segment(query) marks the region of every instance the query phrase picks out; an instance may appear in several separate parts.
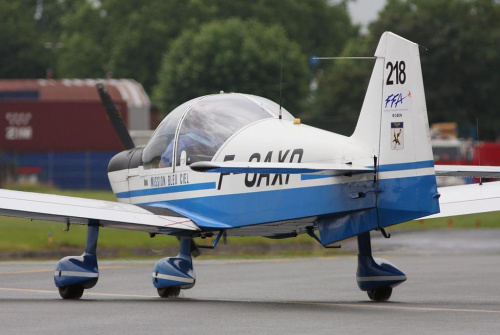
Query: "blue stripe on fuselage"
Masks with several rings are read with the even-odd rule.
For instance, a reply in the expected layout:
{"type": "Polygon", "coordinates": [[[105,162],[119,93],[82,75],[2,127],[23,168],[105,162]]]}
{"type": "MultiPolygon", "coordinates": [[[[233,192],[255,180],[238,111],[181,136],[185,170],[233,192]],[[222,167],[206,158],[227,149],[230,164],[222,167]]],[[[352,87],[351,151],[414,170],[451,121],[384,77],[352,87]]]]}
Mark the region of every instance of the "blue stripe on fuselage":
{"type": "Polygon", "coordinates": [[[144,196],[164,194],[183,192],[192,191],[215,189],[216,187],[216,182],[208,182],[207,183],[203,183],[183,185],[163,187],[143,189],[117,193],[116,196],[118,198],[128,198],[144,196]]]}
{"type": "MultiPolygon", "coordinates": [[[[257,191],[244,193],[195,197],[174,200],[143,203],[141,204],[168,208],[191,219],[204,229],[225,229],[300,218],[321,216],[336,213],[345,213],[367,209],[375,207],[374,181],[359,181],[351,183],[333,184],[274,190],[267,190],[263,188],[257,191]]],[[[404,221],[436,213],[439,207],[436,200],[431,199],[436,194],[435,175],[431,175],[386,179],[379,179],[379,203],[383,198],[384,208],[389,200],[390,206],[385,211],[385,220],[390,224],[404,221]],[[406,192],[410,189],[414,191],[417,184],[419,189],[429,191],[421,193],[425,199],[417,199],[406,192]],[[404,216],[404,220],[398,219],[404,216]]],[[[118,193],[116,197],[125,198],[201,190],[216,189],[216,182],[155,188],[118,193]]],[[[419,169],[433,167],[433,161],[420,161],[420,162],[380,165],[379,171],[390,171],[419,169]]],[[[302,180],[332,177],[328,175],[302,175],[302,180]]]]}
{"type": "Polygon", "coordinates": [[[428,161],[423,161],[413,162],[403,163],[391,164],[379,165],[378,169],[380,173],[381,172],[396,171],[405,170],[409,170],[427,168],[434,167],[434,161],[430,160],[428,161]]]}
{"type": "MultiPolygon", "coordinates": [[[[422,161],[405,163],[391,164],[380,165],[378,168],[379,172],[386,172],[395,171],[410,170],[427,168],[434,167],[434,163],[431,159],[430,161],[422,161]]],[[[314,174],[301,174],[301,180],[308,180],[329,178],[338,176],[340,175],[314,174]]],[[[373,168],[373,166],[368,166],[369,168],[373,168]]],[[[367,172],[362,172],[365,173],[367,172]]],[[[360,173],[355,173],[358,174],[360,173]]]]}
{"type": "Polygon", "coordinates": [[[335,177],[334,175],[326,175],[308,174],[302,174],[301,176],[301,180],[308,180],[321,179],[335,177]]]}
{"type": "Polygon", "coordinates": [[[195,221],[198,226],[208,229],[221,226],[238,227],[256,224],[320,215],[324,215],[334,212],[345,212],[373,207],[375,203],[375,195],[373,191],[373,181],[358,182],[354,183],[334,184],[288,189],[262,191],[181,199],[162,202],[143,203],[142,205],[165,207],[175,211],[195,221]],[[353,200],[350,194],[368,191],[365,197],[361,197],[353,200]]]}
{"type": "MultiPolygon", "coordinates": [[[[191,219],[203,229],[210,229],[233,228],[251,225],[339,213],[363,210],[375,207],[375,197],[373,181],[337,184],[298,188],[203,197],[190,198],[158,202],[143,203],[147,205],[169,208],[191,219]],[[356,193],[359,197],[351,197],[356,193]]],[[[404,213],[404,220],[398,221],[397,217],[393,217],[388,221],[392,224],[435,213],[437,208],[431,192],[435,187],[435,175],[378,180],[380,190],[389,190],[381,193],[377,196],[395,198],[391,210],[398,216],[397,212],[404,213]],[[392,192],[397,189],[402,190],[414,189],[416,185],[429,190],[427,199],[419,199],[417,208],[413,208],[416,201],[413,197],[402,197],[392,192]]]]}
{"type": "MultiPolygon", "coordinates": [[[[116,197],[121,199],[126,198],[138,197],[143,196],[165,194],[183,192],[201,190],[216,189],[216,182],[208,182],[204,183],[163,187],[143,189],[129,191],[116,193],[116,197]]],[[[419,169],[424,168],[434,167],[434,163],[431,159],[430,161],[423,161],[406,163],[379,165],[379,172],[383,172],[403,170],[419,169]]],[[[338,175],[301,174],[301,180],[308,180],[328,178],[337,177],[338,175]]],[[[368,167],[373,168],[373,165],[368,167]]]]}

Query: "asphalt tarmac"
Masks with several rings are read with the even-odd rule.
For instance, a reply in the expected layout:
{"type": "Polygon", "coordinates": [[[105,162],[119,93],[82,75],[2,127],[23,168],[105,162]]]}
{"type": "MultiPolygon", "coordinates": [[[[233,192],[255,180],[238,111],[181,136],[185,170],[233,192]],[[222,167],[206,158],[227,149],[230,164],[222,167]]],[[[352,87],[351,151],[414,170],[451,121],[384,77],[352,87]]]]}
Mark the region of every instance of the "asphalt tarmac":
{"type": "Polygon", "coordinates": [[[195,261],[197,283],[193,289],[182,291],[179,299],[165,300],[158,297],[151,281],[151,274],[155,261],[100,261],[100,279],[95,288],[86,291],[80,301],[61,300],[53,282],[54,268],[58,260],[42,262],[0,262],[0,334],[81,334],[85,333],[110,334],[328,334],[336,333],[361,334],[500,334],[500,230],[470,230],[466,231],[426,231],[396,233],[390,240],[372,239],[377,256],[388,259],[406,273],[408,280],[394,290],[390,301],[385,303],[370,302],[366,294],[358,290],[355,279],[356,256],[334,256],[319,258],[264,260],[207,260],[195,261]]]}

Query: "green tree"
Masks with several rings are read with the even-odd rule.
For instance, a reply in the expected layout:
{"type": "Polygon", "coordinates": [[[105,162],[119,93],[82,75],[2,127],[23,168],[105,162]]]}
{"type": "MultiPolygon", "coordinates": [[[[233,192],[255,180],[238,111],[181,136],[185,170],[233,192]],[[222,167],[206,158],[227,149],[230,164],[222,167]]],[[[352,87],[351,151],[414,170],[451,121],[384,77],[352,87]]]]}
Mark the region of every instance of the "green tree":
{"type": "Polygon", "coordinates": [[[473,0],[435,1],[427,0],[397,1],[391,0],[377,22],[372,25],[371,30],[374,35],[391,28],[383,21],[388,20],[396,23],[397,28],[393,31],[422,45],[425,49],[421,48],[422,67],[430,122],[455,121],[462,125],[469,124],[474,125],[479,118],[480,134],[483,139],[494,139],[498,136],[500,127],[500,118],[498,118],[498,105],[492,102],[500,83],[500,4],[493,0],[473,0]],[[406,15],[396,14],[407,11],[406,15]]]}
{"type": "Polygon", "coordinates": [[[117,77],[130,77],[139,80],[148,92],[156,84],[157,74],[162,57],[170,48],[171,43],[186,29],[196,30],[202,25],[209,22],[231,18],[252,19],[268,25],[280,25],[285,30],[287,37],[296,42],[305,55],[331,55],[338,54],[349,39],[357,34],[357,29],[352,26],[345,1],[335,5],[330,5],[327,0],[257,0],[253,2],[229,0],[201,0],[169,1],[147,0],[127,2],[116,0],[108,0],[103,5],[106,9],[110,20],[112,40],[110,47],[111,53],[109,67],[117,77]]]}
{"type": "Polygon", "coordinates": [[[147,92],[151,93],[158,80],[158,73],[163,57],[170,49],[173,42],[186,30],[197,31],[202,25],[212,22],[234,18],[257,21],[267,26],[280,26],[286,38],[296,43],[299,51],[307,57],[314,55],[334,55],[339,53],[350,38],[357,35],[357,28],[352,26],[347,10],[347,0],[332,2],[328,0],[257,0],[253,1],[233,0],[76,0],[69,1],[51,0],[38,1],[28,0],[10,1],[0,0],[0,14],[3,23],[0,35],[3,47],[1,51],[4,77],[24,77],[29,78],[44,77],[46,68],[54,69],[54,78],[83,77],[102,77],[111,72],[114,77],[135,79],[143,84],[147,92]]]}
{"type": "Polygon", "coordinates": [[[0,78],[44,78],[48,70],[55,69],[59,51],[64,47],[60,40],[63,31],[62,18],[73,12],[78,6],[83,4],[84,0],[65,1],[51,0],[40,1],[24,0],[12,1],[0,0],[0,22],[2,22],[2,29],[0,29],[0,42],[2,46],[0,53],[1,66],[0,73],[0,78]]]}
{"type": "MultiPolygon", "coordinates": [[[[476,118],[479,119],[480,132],[483,139],[496,139],[500,126],[500,118],[498,118],[497,105],[492,100],[500,84],[500,4],[493,0],[389,0],[379,17],[369,28],[369,34],[364,42],[360,42],[358,53],[349,55],[373,55],[378,40],[383,32],[389,30],[421,45],[420,51],[429,118],[430,122],[447,121],[455,121],[461,124],[475,124],[476,118]]],[[[355,85],[365,84],[358,79],[363,75],[354,71],[342,70],[339,63],[326,73],[317,92],[317,101],[325,104],[317,106],[323,115],[339,109],[340,104],[345,104],[352,115],[358,115],[364,95],[356,88],[361,93],[349,96],[347,92],[355,85]],[[331,84],[342,85],[341,83],[350,83],[342,88],[332,88],[331,84]],[[329,95],[330,103],[324,103],[329,95]]],[[[362,70],[360,65],[359,72],[365,71],[368,79],[370,74],[370,68],[362,70]]]]}
{"type": "Polygon", "coordinates": [[[2,65],[0,68],[0,78],[33,78],[45,76],[45,65],[48,55],[37,32],[35,21],[33,17],[34,9],[28,6],[24,2],[18,1],[10,1],[2,0],[0,3],[0,22],[2,22],[2,27],[0,30],[0,62],[2,65]]]}
{"type": "Polygon", "coordinates": [[[296,44],[290,41],[281,27],[277,26],[268,27],[256,21],[243,21],[239,19],[230,19],[223,21],[209,23],[200,27],[199,31],[190,30],[183,33],[173,44],[164,59],[159,74],[159,82],[154,92],[154,98],[161,104],[163,111],[170,111],[181,103],[198,96],[222,91],[252,93],[279,102],[281,64],[283,68],[283,105],[292,112],[299,110],[307,91],[308,78],[307,61],[296,44]]]}
{"type": "MultiPolygon", "coordinates": [[[[330,65],[318,71],[316,78],[318,85],[318,89],[312,93],[311,102],[308,109],[299,116],[303,119],[304,123],[346,135],[351,135],[355,127],[363,101],[364,95],[366,91],[374,61],[370,60],[326,60],[321,61],[330,65]]],[[[359,37],[349,41],[344,50],[339,56],[343,57],[360,56],[369,56],[373,55],[374,50],[369,53],[366,51],[367,37],[359,37]]]]}
{"type": "Polygon", "coordinates": [[[133,4],[127,3],[125,7],[122,0],[111,0],[106,3],[109,15],[113,22],[113,32],[109,33],[114,37],[110,48],[109,68],[113,73],[115,77],[126,78],[133,78],[140,82],[149,93],[157,81],[157,74],[161,64],[162,56],[168,49],[172,40],[179,36],[182,30],[188,27],[196,27],[198,24],[192,24],[192,19],[189,14],[188,7],[189,1],[167,1],[143,0],[133,4]]]}
{"type": "Polygon", "coordinates": [[[101,6],[99,2],[95,2],[80,0],[71,11],[66,12],[60,19],[62,30],[60,37],[61,49],[57,51],[57,61],[56,74],[59,78],[63,77],[72,78],[103,78],[109,70],[107,65],[109,58],[109,45],[110,37],[108,33],[109,18],[105,9],[101,6]]]}

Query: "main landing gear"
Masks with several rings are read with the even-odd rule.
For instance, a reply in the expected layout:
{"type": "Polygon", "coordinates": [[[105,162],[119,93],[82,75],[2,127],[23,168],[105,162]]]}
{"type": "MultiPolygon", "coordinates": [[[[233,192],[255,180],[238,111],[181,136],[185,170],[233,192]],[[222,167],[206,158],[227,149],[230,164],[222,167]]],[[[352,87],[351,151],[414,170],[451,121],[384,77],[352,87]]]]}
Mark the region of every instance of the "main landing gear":
{"type": "MultiPolygon", "coordinates": [[[[58,287],[60,296],[64,299],[78,299],[82,297],[85,289],[89,289],[95,286],[98,280],[99,275],[96,252],[99,229],[99,221],[91,219],[88,225],[87,239],[84,253],[80,256],[71,256],[61,259],[56,266],[54,277],[55,285],[58,287]]],[[[193,287],[195,283],[195,272],[194,274],[191,253],[191,237],[180,237],[180,249],[178,257],[164,258],[157,262],[153,271],[153,283],[157,290],[160,297],[165,298],[170,298],[177,297],[182,289],[188,289],[193,287]]]]}
{"type": "Polygon", "coordinates": [[[357,236],[359,253],[358,256],[358,266],[356,275],[358,286],[362,291],[366,291],[369,298],[373,301],[388,301],[392,293],[392,289],[406,280],[406,275],[389,262],[383,259],[374,259],[372,256],[370,232],[366,232],[357,236]]]}
{"type": "MultiPolygon", "coordinates": [[[[60,260],[55,269],[54,281],[59,290],[60,296],[64,299],[78,299],[82,297],[84,290],[94,287],[98,280],[99,275],[96,252],[99,229],[99,221],[91,219],[88,225],[87,240],[83,255],[66,257],[60,260]]],[[[373,259],[372,254],[370,232],[365,232],[357,236],[359,249],[358,260],[358,266],[356,275],[358,286],[362,291],[366,291],[370,299],[374,301],[386,301],[390,298],[393,288],[406,280],[405,274],[387,261],[382,259],[373,259]]],[[[153,284],[157,289],[159,296],[163,298],[174,298],[178,296],[181,289],[188,289],[194,287],[196,278],[193,268],[191,253],[191,237],[180,237],[180,252],[176,257],[164,258],[158,261],[153,270],[152,278],[153,284]]]]}
{"type": "Polygon", "coordinates": [[[58,287],[60,296],[64,299],[79,299],[83,294],[84,290],[94,287],[98,280],[99,274],[96,253],[99,228],[99,221],[91,220],[88,225],[87,240],[84,253],[80,256],[71,256],[61,259],[56,266],[54,277],[55,285],[58,287]]]}
{"type": "Polygon", "coordinates": [[[191,237],[180,237],[180,249],[179,254],[175,257],[163,258],[157,262],[154,268],[152,278],[153,284],[157,289],[159,296],[163,298],[174,298],[178,296],[181,289],[188,289],[194,287],[196,277],[193,268],[191,253],[191,237]]]}

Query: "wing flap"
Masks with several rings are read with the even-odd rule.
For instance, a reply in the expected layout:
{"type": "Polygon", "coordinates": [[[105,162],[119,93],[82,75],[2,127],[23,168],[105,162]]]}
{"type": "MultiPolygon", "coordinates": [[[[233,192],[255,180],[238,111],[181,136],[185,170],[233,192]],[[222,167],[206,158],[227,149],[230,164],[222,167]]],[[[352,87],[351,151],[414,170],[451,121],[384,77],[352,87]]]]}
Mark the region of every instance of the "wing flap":
{"type": "Polygon", "coordinates": [[[435,165],[436,176],[447,176],[466,177],[489,178],[500,178],[500,167],[494,166],[481,166],[453,165],[435,165]]]}
{"type": "Polygon", "coordinates": [[[193,221],[172,211],[168,211],[169,215],[155,213],[156,211],[134,205],[115,202],[55,195],[7,190],[0,189],[0,215],[27,218],[38,220],[87,224],[90,219],[99,220],[101,225],[116,228],[152,232],[167,232],[178,230],[196,231],[201,229],[193,221]]]}
{"type": "Polygon", "coordinates": [[[440,213],[435,214],[425,218],[434,218],[454,216],[470,214],[500,211],[500,182],[490,182],[488,183],[463,185],[438,188],[438,190],[441,195],[440,199],[440,213]]]}
{"type": "Polygon", "coordinates": [[[347,175],[361,173],[369,173],[375,171],[370,167],[354,166],[350,164],[301,163],[288,163],[266,162],[240,162],[229,161],[225,162],[197,162],[190,165],[191,169],[198,172],[223,173],[259,173],[264,174],[268,173],[277,174],[300,174],[313,173],[333,175],[347,175]]]}

